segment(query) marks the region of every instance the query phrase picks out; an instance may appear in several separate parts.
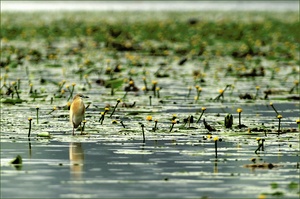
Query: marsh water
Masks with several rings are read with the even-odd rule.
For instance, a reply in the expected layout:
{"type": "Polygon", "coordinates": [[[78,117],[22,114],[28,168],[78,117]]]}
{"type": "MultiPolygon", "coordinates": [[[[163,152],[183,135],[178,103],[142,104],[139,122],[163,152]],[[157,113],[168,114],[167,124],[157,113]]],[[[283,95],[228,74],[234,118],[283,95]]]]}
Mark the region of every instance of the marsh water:
{"type": "MultiPolygon", "coordinates": [[[[142,143],[142,131],[137,121],[142,120],[138,115],[133,119],[126,115],[128,110],[117,109],[116,117],[121,117],[127,128],[123,128],[120,124],[112,125],[109,120],[104,120],[104,125],[99,125],[98,121],[99,115],[93,116],[93,108],[86,113],[88,120],[85,129],[86,135],[71,135],[71,127],[68,123],[67,110],[44,118],[41,109],[39,125],[33,122],[32,138],[28,139],[27,134],[28,130],[27,121],[24,115],[18,115],[23,121],[19,123],[20,119],[11,119],[14,117],[1,117],[6,124],[1,133],[1,197],[6,198],[22,197],[29,198],[88,198],[111,197],[115,198],[126,197],[170,197],[174,198],[217,197],[233,197],[241,198],[256,197],[262,193],[276,194],[291,198],[297,198],[297,183],[299,179],[299,142],[297,133],[289,133],[278,135],[273,132],[264,137],[264,133],[250,133],[242,131],[229,130],[216,133],[223,140],[218,145],[218,154],[215,158],[215,144],[212,138],[207,138],[208,133],[201,122],[197,124],[193,123],[190,128],[182,129],[175,127],[173,132],[169,132],[169,122],[159,124],[156,132],[152,132],[153,122],[145,122],[146,143],[142,143]],[[257,148],[257,137],[262,137],[266,139],[264,151],[254,153],[257,148]],[[23,159],[22,167],[16,167],[8,163],[17,155],[21,155],[23,159]],[[258,164],[269,163],[277,165],[273,168],[244,166],[253,164],[252,159],[258,164]],[[40,131],[46,131],[51,134],[51,138],[36,137],[40,131]],[[58,115],[65,115],[60,120],[58,115]]],[[[162,119],[176,112],[178,116],[193,114],[193,109],[199,106],[178,106],[165,108],[147,105],[138,108],[137,112],[145,112],[162,119]]],[[[249,109],[245,118],[250,124],[255,122],[278,123],[267,118],[273,118],[274,114],[266,105],[246,105],[249,109]],[[259,119],[254,116],[260,114],[259,119]]],[[[223,109],[212,107],[205,117],[207,121],[222,120],[226,113],[231,111],[223,104],[219,104],[223,109]],[[215,116],[218,112],[222,116],[215,116]]],[[[297,112],[292,111],[297,108],[297,103],[285,103],[277,108],[288,110],[290,118],[297,117],[297,112]]],[[[282,123],[284,128],[295,128],[294,123],[286,121],[282,123]]],[[[2,113],[10,113],[15,115],[11,108],[2,108],[2,113]]],[[[27,114],[28,109],[22,108],[17,111],[21,114],[27,114]]]]}
{"type": "MultiPolygon", "coordinates": [[[[258,192],[274,192],[271,186],[275,181],[279,186],[278,190],[294,190],[289,187],[290,183],[298,181],[299,160],[289,147],[279,142],[268,143],[264,152],[254,157],[263,162],[270,162],[281,166],[272,169],[254,168],[244,168],[243,164],[249,164],[249,157],[252,157],[256,146],[244,148],[232,141],[225,140],[219,144],[219,159],[214,159],[214,144],[203,140],[202,136],[193,134],[187,137],[187,135],[167,135],[162,139],[150,138],[145,144],[140,141],[117,138],[105,139],[101,136],[94,136],[87,140],[80,138],[72,138],[68,141],[54,140],[48,141],[20,139],[14,143],[1,142],[2,163],[9,160],[5,157],[12,157],[17,154],[23,156],[23,167],[16,171],[14,167],[2,167],[1,180],[2,198],[16,197],[35,198],[58,198],[87,198],[112,197],[116,198],[125,197],[170,197],[174,198],[199,197],[241,197],[246,198],[256,196],[258,192]]],[[[285,197],[297,197],[295,192],[285,193],[285,197]]],[[[292,146],[299,143],[291,141],[292,146]]]]}
{"type": "MultiPolygon", "coordinates": [[[[100,42],[94,38],[85,36],[67,38],[67,27],[79,19],[68,13],[64,15],[46,15],[28,26],[42,26],[54,17],[54,28],[45,32],[46,38],[30,37],[38,33],[24,26],[24,31],[16,38],[2,38],[3,61],[9,64],[1,69],[1,198],[120,198],[124,197],[167,198],[299,198],[299,128],[296,121],[299,117],[299,61],[296,55],[298,47],[287,42],[283,44],[276,32],[273,36],[280,47],[273,53],[271,47],[255,42],[255,48],[259,48],[262,52],[246,57],[235,52],[225,54],[231,49],[231,45],[237,45],[242,52],[246,47],[235,42],[228,44],[208,42],[205,52],[199,53],[189,49],[193,44],[192,40],[189,45],[177,41],[176,35],[162,45],[159,41],[148,40],[137,49],[130,43],[138,40],[149,32],[143,32],[135,36],[120,32],[121,36],[131,41],[124,44],[100,42]],[[80,128],[72,137],[72,127],[69,121],[69,104],[74,94],[80,92],[90,97],[84,100],[87,107],[84,134],[80,136],[80,128]],[[233,127],[224,128],[224,119],[227,114],[233,114],[233,127]],[[264,68],[264,75],[251,76],[251,69],[264,68]],[[21,63],[16,64],[8,62],[17,59],[23,50],[26,56],[21,63]],[[53,38],[60,28],[66,29],[63,38],[53,38]],[[110,108],[101,125],[100,119],[105,107],[110,108]],[[11,164],[18,155],[22,158],[22,164],[11,164]],[[238,109],[242,109],[240,121],[245,126],[239,126],[239,116],[238,109]],[[65,17],[72,22],[67,23],[61,19],[65,17]],[[289,56],[283,54],[284,50],[290,52],[289,56]],[[159,89],[149,89],[156,84],[159,89]],[[258,144],[264,139],[263,147],[258,144]],[[113,45],[122,50],[112,49],[113,45]],[[32,119],[30,128],[28,118],[32,119]],[[145,142],[143,142],[143,130],[145,135],[145,142]],[[273,54],[279,57],[273,60],[273,54]],[[24,101],[18,102],[18,96],[24,101]],[[8,54],[11,60],[5,59],[8,54]],[[276,113],[270,104],[276,108],[276,113]],[[27,42],[26,37],[32,38],[27,42]],[[213,127],[208,129],[207,124],[213,127]],[[17,85],[16,91],[12,90],[17,85]],[[31,133],[28,138],[29,128],[31,133]],[[117,104],[119,98],[121,103],[117,104]]],[[[163,27],[181,25],[199,13],[183,13],[176,23],[169,25],[171,15],[163,15],[156,27],[163,27]]],[[[205,25],[217,20],[220,26],[229,18],[220,19],[221,14],[208,13],[202,16],[201,22],[205,25]]],[[[91,18],[90,13],[78,13],[81,17],[88,20],[87,24],[94,23],[93,19],[105,19],[109,15],[94,13],[91,18]]],[[[14,14],[5,14],[3,20],[8,32],[15,33],[19,30],[6,23],[14,14]]],[[[75,32],[93,33],[93,28],[79,27],[75,32]]],[[[129,13],[117,14],[119,20],[128,15],[130,19],[137,16],[129,13]]],[[[152,29],[156,16],[145,22],[152,29]]],[[[32,16],[24,14],[16,26],[32,16]]],[[[190,28],[192,33],[203,29],[196,26],[190,28]]],[[[254,21],[263,21],[265,15],[260,15],[254,21]]],[[[216,40],[217,36],[208,34],[208,39],[216,40]]],[[[120,34],[115,30],[110,30],[112,36],[120,34]]],[[[132,23],[138,26],[143,17],[132,23]]],[[[179,33],[180,38],[186,35],[184,31],[179,33]]],[[[114,23],[112,15],[107,21],[114,23]]],[[[159,39],[165,36],[158,31],[159,39]]],[[[294,14],[286,16],[294,20],[294,14]]],[[[128,21],[126,25],[135,30],[128,21]]],[[[148,18],[152,13],[144,13],[148,18]]],[[[104,21],[103,24],[114,26],[104,21]]]]}

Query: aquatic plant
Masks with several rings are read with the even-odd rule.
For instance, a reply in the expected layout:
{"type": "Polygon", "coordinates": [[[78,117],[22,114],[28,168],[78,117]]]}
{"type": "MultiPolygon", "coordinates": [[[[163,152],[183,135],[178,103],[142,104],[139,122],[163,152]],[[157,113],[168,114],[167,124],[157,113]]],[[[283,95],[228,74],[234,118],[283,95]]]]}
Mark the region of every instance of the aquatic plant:
{"type": "Polygon", "coordinates": [[[233,118],[232,114],[229,114],[229,113],[225,116],[224,123],[225,127],[227,128],[231,128],[233,124],[233,118]]]}
{"type": "Polygon", "coordinates": [[[105,117],[105,115],[109,110],[110,109],[106,107],[104,112],[100,112],[101,116],[99,119],[100,124],[102,125],[105,117]]]}
{"type": "Polygon", "coordinates": [[[126,127],[123,121],[121,119],[120,123],[124,129],[126,127]]]}
{"type": "Polygon", "coordinates": [[[147,116],[146,117],[147,122],[148,121],[152,121],[152,117],[153,116],[149,115],[147,116]]]}
{"type": "Polygon", "coordinates": [[[206,110],[206,107],[202,107],[201,110],[202,110],[201,114],[196,123],[198,123],[201,119],[203,115],[206,110]]]}
{"type": "Polygon", "coordinates": [[[216,136],[215,138],[214,136],[214,140],[215,146],[214,144],[215,148],[215,157],[217,160],[218,156],[218,152],[217,145],[218,140],[220,143],[222,140],[223,139],[219,138],[216,136]]]}
{"type": "Polygon", "coordinates": [[[187,98],[189,98],[191,93],[192,87],[190,86],[189,85],[188,90],[187,98]]]}
{"type": "Polygon", "coordinates": [[[36,114],[37,124],[39,124],[39,107],[36,107],[36,114]]]}
{"type": "Polygon", "coordinates": [[[277,115],[279,115],[278,111],[277,111],[272,102],[270,102],[270,105],[277,115]]]}
{"type": "Polygon", "coordinates": [[[31,131],[31,126],[32,118],[30,117],[28,118],[29,124],[29,125],[28,137],[30,137],[31,131]]]}
{"type": "Polygon", "coordinates": [[[159,83],[155,80],[153,80],[152,83],[152,89],[151,89],[153,92],[154,97],[156,97],[156,93],[157,83],[159,83]]]}
{"type": "Polygon", "coordinates": [[[154,120],[155,124],[153,128],[154,133],[155,132],[157,128],[157,126],[158,120],[156,119],[154,120]]]}
{"type": "Polygon", "coordinates": [[[219,94],[216,98],[212,99],[215,101],[219,101],[221,97],[223,101],[224,99],[224,93],[227,89],[228,88],[232,86],[230,85],[225,85],[227,86],[223,89],[221,89],[219,90],[219,94]]]}
{"type": "Polygon", "coordinates": [[[57,107],[55,105],[50,112],[47,113],[50,114],[57,110],[57,107]]]}
{"type": "Polygon", "coordinates": [[[10,161],[10,165],[11,163],[17,170],[21,170],[23,162],[22,157],[19,155],[17,155],[14,159],[10,161]]]}
{"type": "Polygon", "coordinates": [[[149,106],[152,106],[152,96],[150,94],[149,99],[149,106]]]}
{"type": "Polygon", "coordinates": [[[177,122],[174,118],[171,122],[171,126],[169,132],[172,132],[174,126],[177,122]]]}
{"type": "Polygon", "coordinates": [[[109,117],[110,119],[112,117],[118,105],[121,101],[121,99],[117,99],[117,101],[116,105],[115,105],[113,110],[109,117]]]}
{"type": "Polygon", "coordinates": [[[76,85],[75,83],[72,83],[72,89],[70,90],[68,85],[66,85],[66,88],[69,90],[70,94],[68,99],[66,100],[69,101],[73,96],[74,89],[76,85]]]}
{"type": "Polygon", "coordinates": [[[140,123],[142,130],[143,139],[143,143],[145,143],[145,137],[144,126],[145,128],[144,124],[140,123]]]}
{"type": "Polygon", "coordinates": [[[157,97],[158,98],[160,98],[160,87],[156,87],[157,97]]]}
{"type": "Polygon", "coordinates": [[[260,88],[260,86],[256,86],[255,89],[256,87],[256,95],[255,93],[254,99],[257,99],[260,88]]]}
{"type": "Polygon", "coordinates": [[[205,119],[203,119],[203,123],[206,130],[207,129],[209,132],[216,131],[215,127],[212,126],[207,123],[205,119]]]}
{"type": "Polygon", "coordinates": [[[281,130],[281,123],[282,115],[278,114],[277,116],[278,120],[278,136],[280,134],[281,130]]]}
{"type": "Polygon", "coordinates": [[[257,152],[261,150],[264,151],[264,145],[265,139],[257,138],[256,139],[258,143],[258,147],[255,151],[256,155],[257,153],[257,152]]]}
{"type": "Polygon", "coordinates": [[[142,79],[143,79],[144,86],[143,89],[146,93],[148,90],[147,83],[145,75],[142,79]]]}
{"type": "Polygon", "coordinates": [[[241,120],[241,114],[243,110],[240,108],[238,108],[237,111],[239,115],[239,125],[238,126],[239,128],[246,127],[245,125],[242,125],[241,120]]]}
{"type": "Polygon", "coordinates": [[[295,80],[294,82],[294,86],[290,89],[289,94],[294,93],[292,92],[296,89],[294,88],[297,88],[297,93],[298,91],[299,80],[295,80]]]}

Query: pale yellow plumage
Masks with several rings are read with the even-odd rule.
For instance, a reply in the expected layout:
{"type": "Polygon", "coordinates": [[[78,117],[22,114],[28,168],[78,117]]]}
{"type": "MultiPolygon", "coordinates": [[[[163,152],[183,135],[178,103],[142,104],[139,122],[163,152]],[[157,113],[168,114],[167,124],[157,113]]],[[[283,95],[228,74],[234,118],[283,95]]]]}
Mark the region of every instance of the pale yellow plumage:
{"type": "MultiPolygon", "coordinates": [[[[81,127],[81,123],[84,119],[85,111],[85,106],[83,102],[82,98],[87,98],[87,97],[81,94],[78,94],[74,96],[73,101],[70,107],[70,122],[72,123],[73,127],[73,136],[74,134],[74,129],[78,127],[80,125],[81,127]]],[[[82,133],[82,128],[81,130],[81,135],[82,133]]]]}

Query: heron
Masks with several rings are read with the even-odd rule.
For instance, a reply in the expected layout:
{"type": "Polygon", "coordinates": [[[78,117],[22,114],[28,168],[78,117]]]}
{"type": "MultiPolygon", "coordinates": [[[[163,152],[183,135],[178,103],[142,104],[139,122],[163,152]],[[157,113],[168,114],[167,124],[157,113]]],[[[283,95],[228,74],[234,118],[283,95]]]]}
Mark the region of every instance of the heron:
{"type": "MultiPolygon", "coordinates": [[[[71,103],[70,110],[70,122],[72,123],[73,127],[73,136],[74,134],[74,129],[78,127],[79,125],[81,126],[81,122],[84,120],[85,116],[85,106],[83,102],[83,98],[87,98],[89,97],[82,95],[84,94],[76,94],[73,98],[72,105],[71,103]]],[[[83,129],[81,128],[81,134],[83,133],[83,129]]]]}

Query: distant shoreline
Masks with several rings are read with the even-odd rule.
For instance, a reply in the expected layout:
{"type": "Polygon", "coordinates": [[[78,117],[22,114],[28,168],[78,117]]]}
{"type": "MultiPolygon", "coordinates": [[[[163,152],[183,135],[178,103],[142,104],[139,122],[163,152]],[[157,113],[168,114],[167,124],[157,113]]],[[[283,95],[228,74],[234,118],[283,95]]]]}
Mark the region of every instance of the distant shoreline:
{"type": "Polygon", "coordinates": [[[23,11],[27,12],[36,11],[168,11],[198,11],[203,10],[230,11],[299,11],[299,1],[45,1],[41,2],[37,1],[1,1],[1,11],[23,11]]]}

